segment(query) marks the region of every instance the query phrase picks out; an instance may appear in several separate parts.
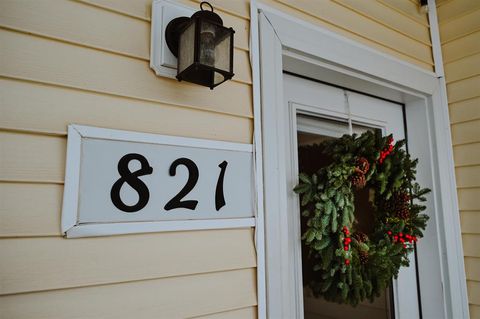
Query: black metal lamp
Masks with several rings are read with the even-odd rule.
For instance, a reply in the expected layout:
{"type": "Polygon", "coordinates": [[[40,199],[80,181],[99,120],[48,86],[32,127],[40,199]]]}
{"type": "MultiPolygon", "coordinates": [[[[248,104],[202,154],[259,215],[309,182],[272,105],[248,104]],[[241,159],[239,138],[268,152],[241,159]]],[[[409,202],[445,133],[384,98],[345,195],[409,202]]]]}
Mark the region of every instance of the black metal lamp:
{"type": "Polygon", "coordinates": [[[173,20],[168,24],[165,33],[167,44],[172,53],[176,56],[178,61],[177,68],[177,79],[180,81],[186,81],[213,88],[233,77],[233,54],[234,30],[223,26],[223,22],[220,16],[213,12],[213,7],[207,2],[203,2],[199,5],[201,10],[194,13],[190,18],[186,17],[180,17],[173,20]],[[209,5],[210,11],[203,9],[203,5],[209,5]]]}
{"type": "Polygon", "coordinates": [[[423,13],[428,13],[429,8],[428,7],[428,0],[420,0],[420,12],[423,13]]]}

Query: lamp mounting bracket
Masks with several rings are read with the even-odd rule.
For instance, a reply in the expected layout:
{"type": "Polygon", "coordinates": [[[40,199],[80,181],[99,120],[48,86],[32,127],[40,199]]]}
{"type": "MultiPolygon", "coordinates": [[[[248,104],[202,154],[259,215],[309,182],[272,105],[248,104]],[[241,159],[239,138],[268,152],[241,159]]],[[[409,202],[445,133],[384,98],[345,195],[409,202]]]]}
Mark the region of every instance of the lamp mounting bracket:
{"type": "Polygon", "coordinates": [[[178,17],[169,22],[166,28],[165,33],[165,40],[169,49],[175,57],[178,57],[179,34],[182,29],[190,20],[190,18],[186,17],[178,17]]]}

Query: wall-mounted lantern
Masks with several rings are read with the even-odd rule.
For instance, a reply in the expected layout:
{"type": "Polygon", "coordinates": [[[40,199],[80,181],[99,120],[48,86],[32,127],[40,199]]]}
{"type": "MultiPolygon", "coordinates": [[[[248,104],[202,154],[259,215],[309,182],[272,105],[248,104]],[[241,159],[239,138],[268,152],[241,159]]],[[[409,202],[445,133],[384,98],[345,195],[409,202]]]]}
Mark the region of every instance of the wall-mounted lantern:
{"type": "Polygon", "coordinates": [[[233,77],[233,54],[234,30],[223,26],[223,22],[219,15],[213,12],[213,7],[207,2],[202,2],[200,5],[201,10],[194,13],[190,18],[186,17],[178,17],[169,22],[165,31],[165,38],[169,49],[177,58],[177,73],[176,78],[180,81],[186,81],[213,88],[233,77]],[[211,10],[204,10],[203,6],[209,6],[211,10]]]}
{"type": "Polygon", "coordinates": [[[420,12],[425,14],[428,13],[429,9],[428,4],[428,0],[420,0],[420,12]]]}

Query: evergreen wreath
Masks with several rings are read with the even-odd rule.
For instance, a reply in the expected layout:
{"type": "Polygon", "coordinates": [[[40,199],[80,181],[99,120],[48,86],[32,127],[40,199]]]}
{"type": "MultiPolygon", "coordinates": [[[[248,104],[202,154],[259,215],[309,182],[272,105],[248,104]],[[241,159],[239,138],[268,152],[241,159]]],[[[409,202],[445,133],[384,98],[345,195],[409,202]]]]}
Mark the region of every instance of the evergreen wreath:
{"type": "Polygon", "coordinates": [[[326,300],[355,305],[366,299],[372,301],[383,293],[390,283],[392,278],[397,278],[400,266],[409,266],[408,254],[413,251],[416,240],[422,236],[429,216],[420,213],[426,208],[418,203],[427,201],[424,195],[431,191],[415,182],[417,159],[413,160],[404,149],[405,141],[398,141],[394,145],[392,135],[382,137],[381,131],[366,131],[361,135],[345,135],[338,139],[322,142],[323,153],[331,157],[331,164],[318,170],[315,174],[309,175],[300,172],[300,184],[293,189],[301,196],[302,215],[307,225],[302,236],[313,264],[315,279],[307,284],[315,296],[323,296],[326,300]],[[354,202],[355,189],[359,189],[368,187],[369,201],[373,208],[374,225],[372,231],[366,234],[357,229],[356,213],[354,202]]]}

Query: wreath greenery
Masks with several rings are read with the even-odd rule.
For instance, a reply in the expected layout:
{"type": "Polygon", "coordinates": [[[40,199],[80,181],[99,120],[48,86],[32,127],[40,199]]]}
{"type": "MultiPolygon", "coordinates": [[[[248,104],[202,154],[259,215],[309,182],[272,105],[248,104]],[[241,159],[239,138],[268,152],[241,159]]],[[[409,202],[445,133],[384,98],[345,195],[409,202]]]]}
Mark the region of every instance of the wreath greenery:
{"type": "Polygon", "coordinates": [[[300,173],[300,184],[293,189],[301,195],[302,216],[306,221],[306,228],[302,236],[313,264],[315,279],[307,284],[315,296],[323,296],[326,300],[355,305],[367,298],[371,301],[385,291],[392,279],[397,277],[400,267],[409,265],[408,254],[413,251],[415,243],[423,234],[429,216],[420,213],[426,208],[418,203],[427,201],[424,195],[431,191],[415,182],[417,159],[413,160],[404,149],[405,141],[398,141],[394,145],[392,136],[382,137],[379,131],[368,131],[360,135],[345,135],[339,139],[331,140],[321,143],[323,153],[331,157],[331,164],[310,175],[300,173]],[[374,221],[373,230],[366,234],[357,229],[356,215],[365,212],[356,212],[354,203],[355,189],[367,188],[374,221]]]}

